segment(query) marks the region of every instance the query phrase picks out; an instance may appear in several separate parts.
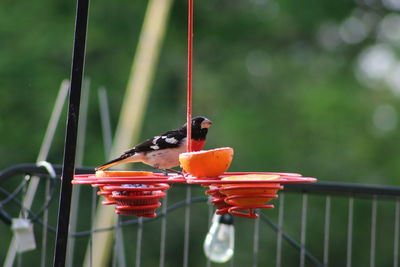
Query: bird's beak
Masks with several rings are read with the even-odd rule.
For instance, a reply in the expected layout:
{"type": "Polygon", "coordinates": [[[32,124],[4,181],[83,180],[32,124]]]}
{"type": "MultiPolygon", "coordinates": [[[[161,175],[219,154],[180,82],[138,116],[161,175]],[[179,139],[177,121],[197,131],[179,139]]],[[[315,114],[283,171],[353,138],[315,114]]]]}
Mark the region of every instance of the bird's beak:
{"type": "Polygon", "coordinates": [[[201,127],[202,129],[205,128],[209,128],[212,124],[212,122],[210,120],[206,119],[201,123],[201,127]]]}

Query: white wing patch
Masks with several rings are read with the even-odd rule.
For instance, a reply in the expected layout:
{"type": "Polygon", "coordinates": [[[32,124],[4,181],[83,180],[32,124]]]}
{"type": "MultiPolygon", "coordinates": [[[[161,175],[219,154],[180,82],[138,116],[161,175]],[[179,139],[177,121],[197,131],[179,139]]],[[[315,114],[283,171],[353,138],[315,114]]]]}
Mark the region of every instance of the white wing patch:
{"type": "Polygon", "coordinates": [[[156,150],[160,149],[161,148],[157,145],[152,145],[154,146],[150,146],[151,149],[156,150]]]}
{"type": "Polygon", "coordinates": [[[165,141],[168,143],[173,144],[177,144],[178,142],[178,140],[176,138],[172,137],[170,138],[165,138],[165,141]]]}
{"type": "Polygon", "coordinates": [[[160,136],[155,136],[153,139],[152,143],[153,143],[155,146],[158,140],[159,138],[160,140],[160,136]]]}

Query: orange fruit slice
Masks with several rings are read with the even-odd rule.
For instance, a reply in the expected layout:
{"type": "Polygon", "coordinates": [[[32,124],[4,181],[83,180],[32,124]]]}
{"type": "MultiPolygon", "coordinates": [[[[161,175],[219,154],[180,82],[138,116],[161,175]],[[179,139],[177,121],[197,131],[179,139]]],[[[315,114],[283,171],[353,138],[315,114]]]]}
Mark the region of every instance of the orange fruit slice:
{"type": "Polygon", "coordinates": [[[121,177],[148,176],[152,176],[156,175],[156,174],[152,172],[142,171],[96,171],[96,177],[121,177]]]}
{"type": "Polygon", "coordinates": [[[226,171],[229,167],[233,158],[234,152],[232,148],[228,147],[223,147],[214,149],[183,153],[179,155],[179,159],[182,169],[187,172],[193,176],[199,178],[208,178],[217,177],[226,171]]]}
{"type": "MultiPolygon", "coordinates": [[[[280,177],[280,175],[272,174],[274,175],[260,174],[246,174],[244,175],[237,175],[229,176],[222,178],[222,181],[244,181],[242,180],[249,181],[263,181],[279,179],[280,177]]],[[[248,183],[250,184],[245,184],[248,185],[254,185],[256,184],[248,183]]],[[[271,183],[267,183],[265,184],[269,184],[271,183]]]]}

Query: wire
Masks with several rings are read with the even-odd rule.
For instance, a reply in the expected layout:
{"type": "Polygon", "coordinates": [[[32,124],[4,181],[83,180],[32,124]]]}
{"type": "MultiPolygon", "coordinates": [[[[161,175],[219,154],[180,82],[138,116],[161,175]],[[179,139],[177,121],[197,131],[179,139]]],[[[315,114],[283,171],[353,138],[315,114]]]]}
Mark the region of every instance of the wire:
{"type": "MultiPolygon", "coordinates": [[[[34,223],[36,222],[42,225],[42,226],[44,225],[43,221],[39,218],[41,216],[39,216],[31,211],[31,210],[23,206],[22,202],[19,200],[15,198],[13,198],[12,201],[13,202],[18,205],[21,210],[27,212],[28,214],[29,215],[35,219],[33,221],[32,219],[30,220],[34,223]]],[[[10,193],[2,187],[0,187],[0,193],[2,193],[6,195],[10,195],[10,193]]],[[[47,229],[53,232],[56,232],[56,228],[51,226],[47,226],[47,229]]],[[[9,214],[7,217],[7,218],[11,223],[12,218],[9,214]]],[[[2,212],[5,211],[0,209],[2,212]]],[[[44,206],[46,206],[45,204],[44,206]]]]}
{"type": "Polygon", "coordinates": [[[7,202],[13,201],[19,205],[23,210],[30,212],[30,214],[33,214],[33,218],[31,219],[33,222],[38,220],[41,216],[48,208],[52,201],[54,197],[56,181],[57,176],[56,171],[53,165],[46,161],[41,161],[36,164],[37,167],[44,167],[46,171],[47,171],[51,178],[50,198],[46,200],[41,208],[38,213],[34,214],[31,210],[27,210],[27,208],[23,207],[22,203],[16,200],[16,196],[24,189],[31,176],[27,175],[28,178],[23,179],[23,180],[14,191],[15,192],[10,193],[1,186],[0,191],[7,196],[5,199],[0,202],[0,218],[9,225],[12,219],[10,215],[3,209],[4,204],[9,203],[7,202]]]}
{"type": "Polygon", "coordinates": [[[5,206],[3,205],[9,202],[17,196],[23,189],[25,187],[28,180],[29,179],[24,179],[18,186],[14,191],[15,192],[10,193],[6,192],[8,193],[6,198],[4,200],[0,201],[0,207],[5,206]]]}
{"type": "Polygon", "coordinates": [[[32,219],[32,221],[35,221],[39,219],[42,215],[48,208],[52,202],[53,199],[55,195],[55,191],[56,185],[55,179],[50,179],[51,183],[50,192],[50,197],[46,200],[44,204],[39,211],[32,219]]]}
{"type": "MultiPolygon", "coordinates": [[[[0,193],[1,193],[7,196],[8,197],[4,200],[7,200],[7,202],[11,201],[18,205],[21,210],[28,212],[31,217],[30,221],[34,222],[38,221],[40,224],[44,224],[43,223],[40,219],[41,215],[47,210],[50,204],[51,204],[55,194],[55,183],[54,179],[51,179],[52,183],[50,194],[50,198],[46,201],[44,203],[40,209],[38,213],[35,213],[31,210],[23,206],[22,202],[17,199],[15,193],[21,191],[23,187],[16,190],[12,193],[9,193],[7,190],[0,186],[0,193]]],[[[4,213],[2,215],[8,214],[7,215],[9,216],[3,217],[7,219],[6,220],[11,222],[12,218],[8,213],[4,211],[2,203],[0,203],[0,213],[4,213]]],[[[19,184],[22,185],[23,183],[19,184]]],[[[55,229],[54,226],[53,229],[55,229]]]]}
{"type": "Polygon", "coordinates": [[[276,232],[281,231],[282,235],[281,236],[300,252],[303,248],[304,250],[305,256],[313,263],[317,266],[323,267],[323,264],[309,252],[300,244],[293,239],[278,226],[271,221],[264,213],[257,212],[260,216],[261,219],[265,222],[276,232]]]}

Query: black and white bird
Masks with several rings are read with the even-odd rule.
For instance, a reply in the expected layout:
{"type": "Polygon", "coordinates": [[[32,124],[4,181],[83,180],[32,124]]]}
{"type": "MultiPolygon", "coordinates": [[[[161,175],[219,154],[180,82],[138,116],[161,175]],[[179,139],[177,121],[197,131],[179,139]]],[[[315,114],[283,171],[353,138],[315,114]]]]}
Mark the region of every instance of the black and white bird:
{"type": "MultiPolygon", "coordinates": [[[[125,152],[119,157],[96,168],[96,170],[104,170],[118,164],[132,162],[142,162],[157,169],[164,169],[164,170],[179,166],[179,154],[186,152],[187,148],[187,128],[185,123],[182,127],[174,130],[168,131],[162,134],[149,139],[137,145],[131,149],[125,152]]],[[[197,151],[202,149],[205,143],[208,129],[212,124],[210,120],[204,117],[198,116],[193,118],[192,119],[192,130],[191,134],[192,140],[192,151],[197,151]]]]}

